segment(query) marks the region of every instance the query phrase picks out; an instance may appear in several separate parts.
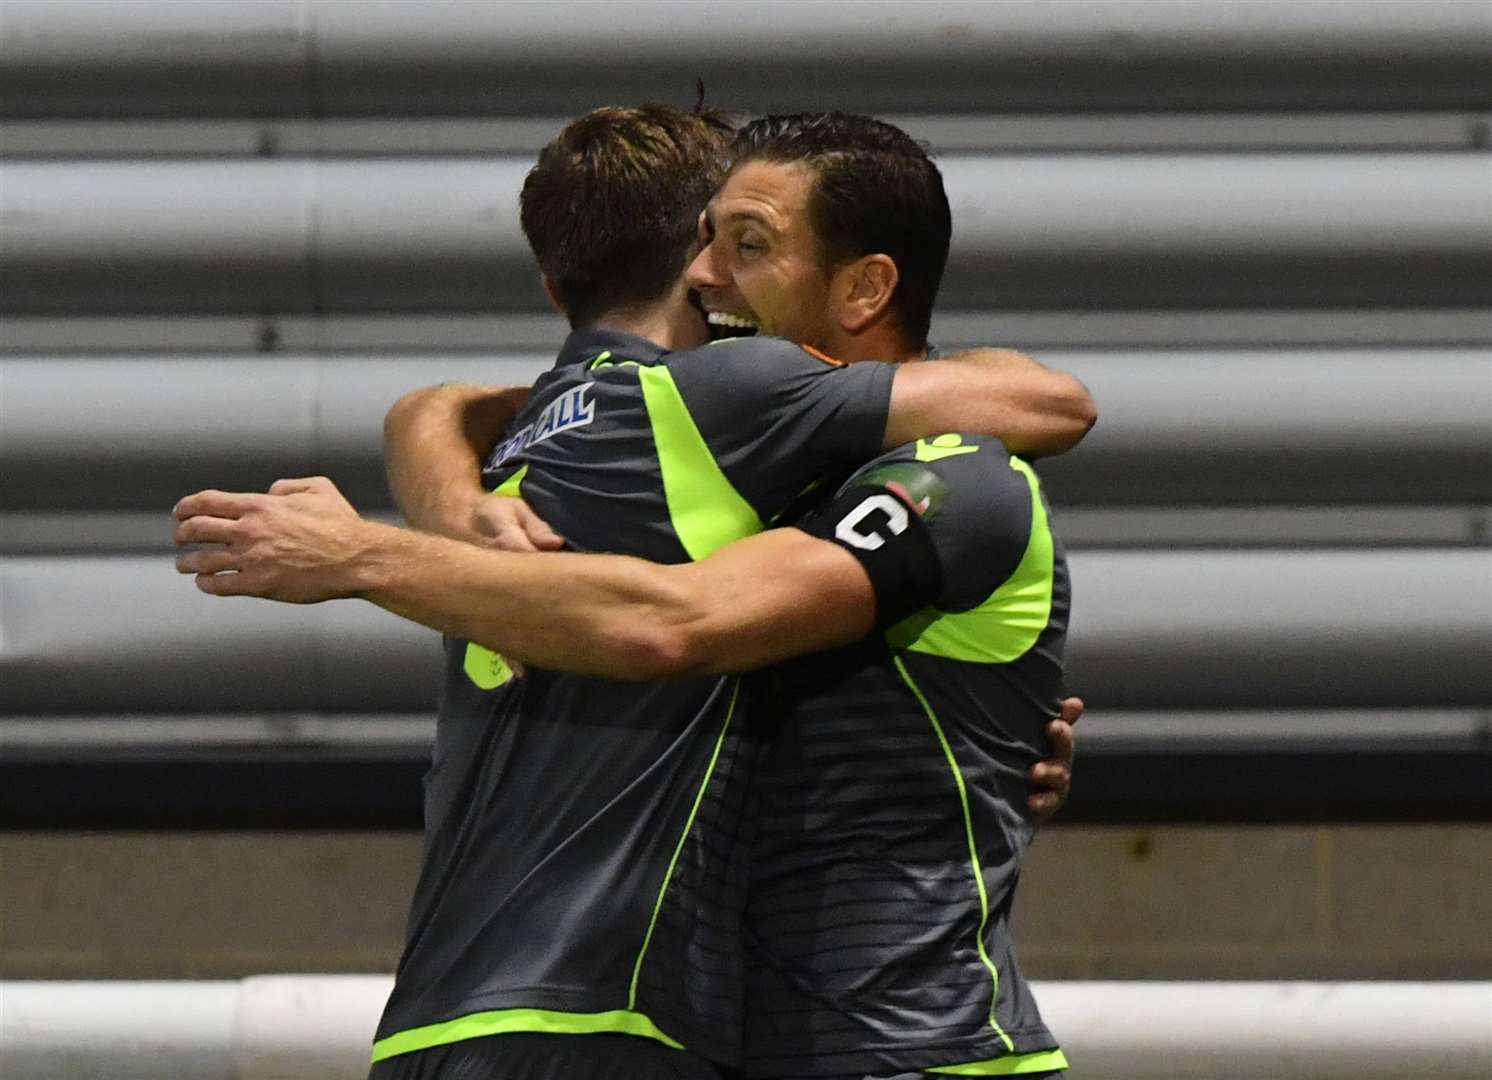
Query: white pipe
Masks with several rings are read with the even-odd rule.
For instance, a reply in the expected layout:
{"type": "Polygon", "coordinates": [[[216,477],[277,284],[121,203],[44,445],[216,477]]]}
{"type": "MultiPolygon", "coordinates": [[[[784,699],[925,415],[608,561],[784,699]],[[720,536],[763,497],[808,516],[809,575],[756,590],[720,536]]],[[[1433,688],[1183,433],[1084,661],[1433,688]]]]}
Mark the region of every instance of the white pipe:
{"type": "Polygon", "coordinates": [[[1045,1019],[1061,1040],[1072,1064],[1068,1080],[1158,1080],[1170,1077],[1198,1080],[1485,1080],[1492,1075],[1492,983],[1272,983],[1050,982],[1034,988],[1045,1019]]]}
{"type": "Polygon", "coordinates": [[[233,982],[120,982],[0,982],[0,1078],[15,1080],[238,1080],[228,1049],[232,1045],[234,1006],[241,989],[233,982]]]}
{"type": "MultiPolygon", "coordinates": [[[[1483,1080],[1492,1075],[1492,982],[1435,983],[1179,982],[1043,982],[1034,987],[1045,1016],[1062,1041],[1072,1065],[1069,1080],[1281,1080],[1483,1080]]],[[[137,1080],[356,1080],[366,1074],[371,1034],[392,982],[385,976],[264,976],[233,983],[0,983],[0,1074],[8,1080],[137,1080]]]]}
{"type": "Polygon", "coordinates": [[[367,1074],[375,1026],[393,982],[386,976],[258,976],[240,982],[233,1024],[232,1060],[237,1080],[362,1080],[367,1074]]]}

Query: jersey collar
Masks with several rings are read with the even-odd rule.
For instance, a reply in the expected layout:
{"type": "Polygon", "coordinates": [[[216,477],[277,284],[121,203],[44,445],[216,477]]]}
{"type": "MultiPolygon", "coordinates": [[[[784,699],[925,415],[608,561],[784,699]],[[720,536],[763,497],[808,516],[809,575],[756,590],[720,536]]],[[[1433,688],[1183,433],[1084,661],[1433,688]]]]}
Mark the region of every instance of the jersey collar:
{"type": "Polygon", "coordinates": [[[593,327],[578,329],[570,333],[559,352],[555,367],[558,368],[577,363],[588,363],[604,352],[609,352],[618,359],[634,360],[646,364],[653,364],[669,351],[639,336],[615,329],[593,327]]]}

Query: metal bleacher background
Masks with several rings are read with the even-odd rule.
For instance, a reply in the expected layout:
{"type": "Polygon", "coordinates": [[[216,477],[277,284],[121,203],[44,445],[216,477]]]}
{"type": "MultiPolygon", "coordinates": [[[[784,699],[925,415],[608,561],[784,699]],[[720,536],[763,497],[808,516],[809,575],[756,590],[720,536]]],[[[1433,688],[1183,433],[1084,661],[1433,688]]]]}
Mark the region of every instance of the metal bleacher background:
{"type": "Polygon", "coordinates": [[[1492,818],[1492,5],[1481,3],[1204,2],[591,4],[3,0],[0,4],[0,825],[416,824],[438,657],[433,636],[358,602],[296,608],[202,597],[171,569],[169,507],[197,487],[261,488],[280,475],[330,474],[365,511],[390,512],[378,455],[381,414],[405,389],[440,381],[529,382],[565,332],[545,306],[517,221],[516,192],[534,152],[571,116],[598,103],[690,102],[702,76],[711,102],[758,111],[845,108],[887,115],[930,144],[944,170],[955,216],[954,251],[934,332],[941,344],[1011,343],[1085,379],[1100,405],[1101,422],[1078,452],[1041,466],[1070,550],[1077,598],[1070,642],[1071,686],[1089,702],[1073,820],[1492,818]]]}

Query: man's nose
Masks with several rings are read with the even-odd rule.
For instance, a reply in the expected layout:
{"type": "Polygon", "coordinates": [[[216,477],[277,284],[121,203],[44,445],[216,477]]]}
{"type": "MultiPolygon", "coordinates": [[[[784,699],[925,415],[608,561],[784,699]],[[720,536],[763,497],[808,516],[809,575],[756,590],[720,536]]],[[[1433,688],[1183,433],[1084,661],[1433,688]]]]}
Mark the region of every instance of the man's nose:
{"type": "Polygon", "coordinates": [[[686,274],[686,280],[691,287],[698,288],[720,287],[728,283],[720,271],[715,254],[715,245],[711,243],[702,248],[688,267],[686,274]]]}

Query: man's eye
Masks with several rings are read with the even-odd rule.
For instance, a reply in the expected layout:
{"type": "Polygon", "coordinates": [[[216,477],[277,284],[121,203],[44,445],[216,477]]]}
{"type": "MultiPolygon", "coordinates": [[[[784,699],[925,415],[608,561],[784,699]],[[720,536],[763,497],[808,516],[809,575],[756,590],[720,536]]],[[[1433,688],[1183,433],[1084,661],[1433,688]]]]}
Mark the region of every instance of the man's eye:
{"type": "Polygon", "coordinates": [[[752,255],[759,254],[765,251],[766,247],[764,244],[749,240],[742,239],[737,242],[737,250],[744,255],[752,255]]]}

